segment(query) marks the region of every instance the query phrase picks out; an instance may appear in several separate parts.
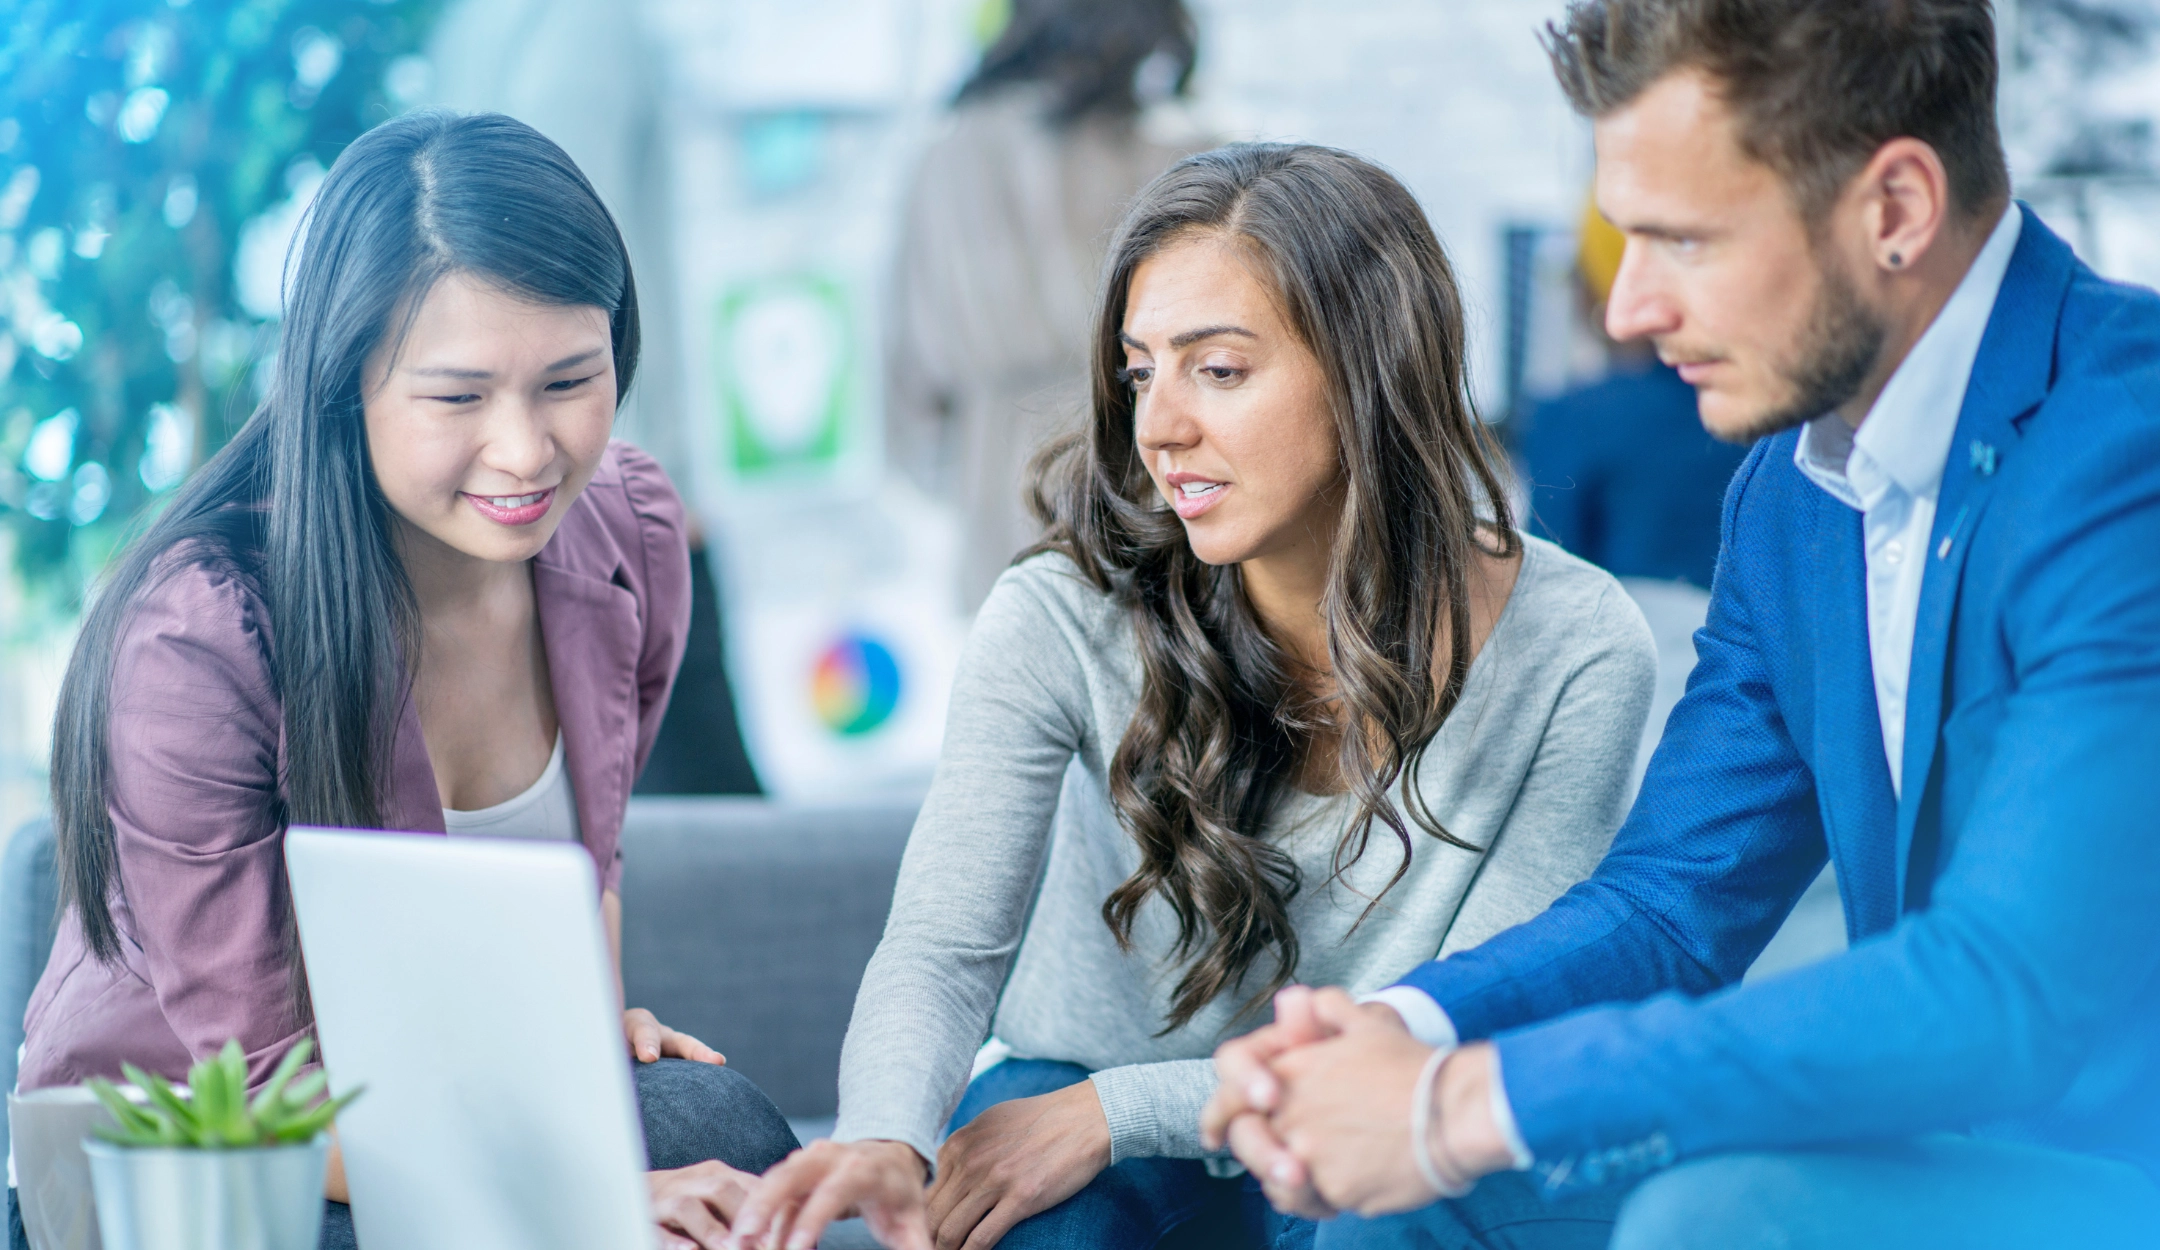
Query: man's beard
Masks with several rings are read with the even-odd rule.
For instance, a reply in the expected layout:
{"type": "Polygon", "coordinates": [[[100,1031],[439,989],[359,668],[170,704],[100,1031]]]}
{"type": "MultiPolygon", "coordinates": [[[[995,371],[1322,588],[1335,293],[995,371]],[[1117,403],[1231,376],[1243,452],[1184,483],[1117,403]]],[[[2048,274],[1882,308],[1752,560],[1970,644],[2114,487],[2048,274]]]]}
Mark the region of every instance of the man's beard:
{"type": "Polygon", "coordinates": [[[1887,332],[1881,319],[1861,302],[1852,284],[1833,263],[1820,264],[1822,286],[1796,357],[1778,370],[1791,389],[1791,399],[1756,418],[1736,433],[1725,436],[1730,442],[1748,443],[1808,422],[1844,405],[1855,396],[1880,358],[1887,332]]]}

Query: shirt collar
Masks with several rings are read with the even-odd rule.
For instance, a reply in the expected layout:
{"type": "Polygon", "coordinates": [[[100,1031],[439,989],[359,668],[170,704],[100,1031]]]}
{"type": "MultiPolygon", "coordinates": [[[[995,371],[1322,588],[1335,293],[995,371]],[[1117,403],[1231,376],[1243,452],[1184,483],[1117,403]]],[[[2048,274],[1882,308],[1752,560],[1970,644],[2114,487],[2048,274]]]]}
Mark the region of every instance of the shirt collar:
{"type": "Polygon", "coordinates": [[[1865,510],[1895,486],[1911,497],[1931,496],[1938,490],[1978,349],[2022,228],[2022,214],[2014,203],[2008,207],[1953,294],[1890,378],[1856,431],[1834,412],[1817,417],[1805,426],[1795,449],[1795,465],[1821,488],[1849,506],[1865,510]]]}

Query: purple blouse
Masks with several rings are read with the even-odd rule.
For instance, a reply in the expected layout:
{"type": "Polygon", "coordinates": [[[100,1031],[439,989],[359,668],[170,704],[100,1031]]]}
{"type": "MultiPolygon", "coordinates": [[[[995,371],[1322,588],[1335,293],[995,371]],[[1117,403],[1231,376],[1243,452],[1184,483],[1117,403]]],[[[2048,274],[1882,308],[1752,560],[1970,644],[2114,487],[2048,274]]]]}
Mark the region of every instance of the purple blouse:
{"type": "MultiPolygon", "coordinates": [[[[118,1076],[122,1060],[174,1078],[237,1037],[258,1083],[311,1024],[296,1027],[289,1011],[289,970],[278,937],[286,908],[279,799],[286,767],[280,702],[270,687],[268,611],[247,580],[212,564],[193,564],[157,585],[132,611],[114,656],[109,735],[112,816],[116,829],[120,887],[111,903],[123,953],[111,966],[96,961],[71,910],[26,1011],[22,1090],[77,1083],[92,1075],[118,1076]]],[[[538,613],[582,834],[606,891],[618,888],[619,839],[631,787],[654,742],[685,646],[690,610],[690,575],[682,502],[655,461],[627,443],[616,442],[533,564],[538,613]]],[[[415,709],[408,699],[397,728],[384,817],[386,828],[441,833],[444,827],[438,790],[415,709]]]]}

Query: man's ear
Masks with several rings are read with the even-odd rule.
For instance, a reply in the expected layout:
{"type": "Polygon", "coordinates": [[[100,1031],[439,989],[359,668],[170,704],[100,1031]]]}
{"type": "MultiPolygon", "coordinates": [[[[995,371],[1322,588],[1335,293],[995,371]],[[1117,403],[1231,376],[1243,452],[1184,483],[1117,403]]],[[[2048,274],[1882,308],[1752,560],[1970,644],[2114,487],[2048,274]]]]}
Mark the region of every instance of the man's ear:
{"type": "Polygon", "coordinates": [[[1952,212],[1947,170],[1933,147],[1917,139],[1902,136],[1883,145],[1855,179],[1867,249],[1878,269],[1894,274],[1916,268],[1941,236],[1952,212]]]}

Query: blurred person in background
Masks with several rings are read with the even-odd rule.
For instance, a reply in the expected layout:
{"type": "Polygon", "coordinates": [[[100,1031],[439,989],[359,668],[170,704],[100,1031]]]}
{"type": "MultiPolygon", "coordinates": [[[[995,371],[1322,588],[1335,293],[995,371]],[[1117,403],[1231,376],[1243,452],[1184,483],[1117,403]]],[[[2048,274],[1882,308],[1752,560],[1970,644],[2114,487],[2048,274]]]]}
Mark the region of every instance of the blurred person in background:
{"type": "Polygon", "coordinates": [[[1144,104],[1184,93],[1196,56],[1195,28],[1181,0],[1012,0],[1010,20],[956,96],[948,133],[926,151],[907,194],[886,324],[886,446],[889,460],[928,494],[957,506],[962,527],[961,592],[963,611],[975,611],[998,576],[1042,532],[1023,504],[1026,459],[1047,435],[1076,423],[1085,407],[1089,319],[1107,237],[1133,194],[1185,152],[1146,138],[1139,124],[1144,104]]]}
{"type": "Polygon", "coordinates": [[[1698,390],[1702,421],[1725,438],[1758,440],[1733,482],[1701,656],[1626,823],[1594,876],[1530,922],[1407,976],[1385,1005],[1293,986],[1278,997],[1275,1025],[1225,1045],[1207,1135],[1230,1142],[1285,1210],[1353,1212],[1322,1227],[1321,1248],[1516,1247],[1630,1250],[2147,1250],[2160,1242],[2160,851],[2151,801],[2160,723],[2160,294],[2102,280],[2012,194],[1997,118],[1997,31],[1987,0],[1576,0],[1546,38],[1559,83],[1595,129],[1598,204],[1629,239],[1606,317],[1615,338],[1647,336],[1698,390]],[[1853,939],[1843,953],[1749,983],[1742,978],[1829,857],[1853,939]],[[1525,1227],[1560,1195],[1589,1207],[1574,1227],[1525,1227]]]}
{"type": "MultiPolygon", "coordinates": [[[[1745,446],[1719,440],[1705,429],[1698,415],[1696,391],[1644,341],[1607,342],[1611,371],[1606,378],[1535,405],[1525,418],[1516,450],[1528,488],[1529,528],[1621,578],[1681,579],[1708,588],[1719,543],[1719,509],[1726,486],[1745,454],[1745,446]]],[[[1592,204],[1587,207],[1580,229],[1577,268],[1583,309],[1602,337],[1605,307],[1622,259],[1625,238],[1592,204]]]]}
{"type": "MultiPolygon", "coordinates": [[[[27,1012],[23,1090],[119,1076],[123,1061],[174,1079],[236,1039],[258,1083],[313,1025],[281,858],[288,823],[581,842],[594,858],[602,919],[620,964],[620,836],[631,782],[652,747],[683,651],[691,591],[682,502],[655,462],[609,433],[637,365],[641,330],[631,263],[609,214],[569,157],[536,131],[507,117],[413,113],[350,143],[322,183],[292,275],[274,381],[262,406],[114,564],[86,618],[61,691],[51,775],[65,918],[27,1012]]],[[[635,1059],[657,1208],[678,1229],[711,1225],[703,1200],[680,1192],[721,1166],[762,1167],[797,1144],[776,1108],[708,1046],[633,1008],[622,1013],[627,1057],[635,1059]]],[[[353,1245],[342,1158],[332,1147],[324,1246],[353,1245]]]]}
{"type": "Polygon", "coordinates": [[[999,580],[977,618],[958,674],[940,767],[907,849],[886,933],[864,977],[843,1053],[836,1132],[768,1173],[735,1223],[750,1244],[807,1246],[833,1217],[857,1209],[899,1250],[1185,1245],[1303,1247],[1313,1225],[1270,1215],[1254,1183],[1208,1161],[1197,1131],[1217,1042],[1265,1022],[1268,991],[1299,975],[1378,989],[1420,961],[1524,922],[1593,868],[1618,819],[1655,672],[1643,617],[1610,575],[1512,527],[1493,452],[1464,387],[1464,314],[1451,267],[1419,204],[1393,176],[1356,156],[1306,145],[1237,145],[1186,158],[1142,193],[1115,239],[1092,343],[1092,420],[1037,463],[1033,492],[1049,535],[999,580]]]}

